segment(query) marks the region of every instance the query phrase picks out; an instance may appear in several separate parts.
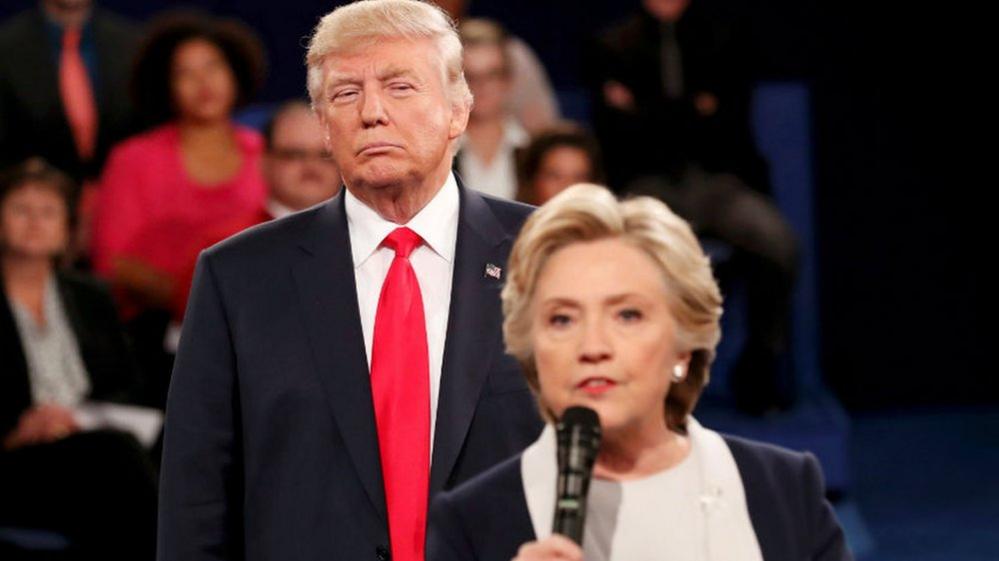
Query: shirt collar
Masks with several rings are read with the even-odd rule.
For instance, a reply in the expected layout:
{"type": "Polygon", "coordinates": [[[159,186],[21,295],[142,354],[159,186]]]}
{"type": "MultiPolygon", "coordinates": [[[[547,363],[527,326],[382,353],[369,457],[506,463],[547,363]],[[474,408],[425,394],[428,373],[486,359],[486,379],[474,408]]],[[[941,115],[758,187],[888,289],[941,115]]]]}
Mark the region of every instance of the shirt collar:
{"type": "Polygon", "coordinates": [[[265,204],[265,208],[272,218],[277,219],[285,217],[295,212],[296,211],[272,198],[268,198],[265,204]]]}
{"type": "MultiPolygon", "coordinates": [[[[403,225],[411,229],[421,237],[429,248],[450,263],[454,257],[459,207],[459,195],[456,181],[452,172],[447,178],[444,184],[425,207],[418,212],[409,222],[403,225]]],[[[349,189],[344,189],[345,203],[353,262],[355,268],[361,266],[379,247],[387,235],[400,226],[383,218],[373,209],[367,206],[353,195],[349,189]]]]}

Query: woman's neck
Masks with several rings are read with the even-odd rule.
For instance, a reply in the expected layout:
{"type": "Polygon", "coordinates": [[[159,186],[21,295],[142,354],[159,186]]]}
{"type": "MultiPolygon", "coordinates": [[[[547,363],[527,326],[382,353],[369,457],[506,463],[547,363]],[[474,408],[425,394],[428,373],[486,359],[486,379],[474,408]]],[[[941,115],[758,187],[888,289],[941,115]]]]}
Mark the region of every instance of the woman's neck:
{"type": "Polygon", "coordinates": [[[467,146],[485,165],[489,165],[497,155],[505,133],[505,120],[501,118],[483,120],[470,120],[466,129],[467,146]]]}
{"type": "Polygon", "coordinates": [[[242,165],[242,157],[232,125],[228,120],[205,122],[189,122],[181,121],[179,125],[180,141],[183,165],[188,178],[201,187],[211,188],[231,180],[238,175],[242,165]]]}
{"type": "Polygon", "coordinates": [[[671,430],[663,422],[637,430],[625,429],[615,432],[605,433],[594,469],[594,476],[603,479],[619,481],[644,478],[673,467],[689,455],[690,445],[687,437],[671,430]]]}
{"type": "Polygon", "coordinates": [[[220,142],[224,143],[232,141],[233,131],[231,123],[227,120],[201,121],[189,121],[181,120],[178,125],[179,130],[182,143],[186,146],[194,147],[201,146],[217,146],[220,142]]]}
{"type": "Polygon", "coordinates": [[[6,255],[0,261],[0,270],[2,270],[3,290],[9,300],[18,304],[32,315],[36,324],[45,325],[46,321],[44,310],[44,296],[49,276],[54,272],[53,262],[49,258],[22,257],[6,255]]]}

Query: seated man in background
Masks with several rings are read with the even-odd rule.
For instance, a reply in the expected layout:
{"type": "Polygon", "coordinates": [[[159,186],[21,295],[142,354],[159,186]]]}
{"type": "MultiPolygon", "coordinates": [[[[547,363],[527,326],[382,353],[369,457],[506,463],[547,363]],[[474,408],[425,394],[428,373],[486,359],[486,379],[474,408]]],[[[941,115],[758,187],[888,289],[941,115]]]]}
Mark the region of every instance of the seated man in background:
{"type": "Polygon", "coordinates": [[[528,134],[511,112],[510,105],[512,65],[507,49],[507,34],[499,24],[486,19],[470,19],[462,22],[459,27],[460,38],[464,47],[463,70],[475,101],[456,161],[458,173],[469,186],[486,194],[505,199],[514,199],[517,193],[516,154],[529,140],[528,134]]]}
{"type": "Polygon", "coordinates": [[[73,195],[78,218],[71,257],[86,265],[95,190],[89,186],[99,175],[110,147],[136,130],[134,113],[127,86],[133,55],[140,39],[140,30],[129,22],[98,6],[91,0],[39,0],[36,7],[18,13],[0,26],[0,169],[38,155],[70,175],[83,189],[73,195]]]}
{"type": "Polygon", "coordinates": [[[185,289],[178,292],[174,308],[174,319],[167,337],[167,348],[175,353],[197,257],[200,251],[250,227],[270,220],[280,218],[320,203],[334,196],[339,190],[341,183],[339,171],[324,146],[322,129],[318,119],[306,102],[297,100],[285,103],[276,110],[264,129],[265,152],[262,162],[262,169],[268,192],[264,206],[254,212],[239,216],[222,224],[192,245],[188,250],[190,257],[185,289]]]}
{"type": "Polygon", "coordinates": [[[643,175],[681,172],[684,167],[697,166],[711,172],[735,173],[744,183],[762,192],[768,191],[768,168],[757,151],[750,130],[750,102],[753,83],[751,45],[746,24],[739,18],[720,13],[716,6],[702,0],[643,0],[639,12],[599,34],[585,63],[592,92],[594,128],[605,150],[608,180],[620,191],[632,180],[643,175]]]}
{"type": "Polygon", "coordinates": [[[766,195],[769,190],[768,167],[757,151],[750,130],[750,101],[753,82],[751,48],[745,23],[732,14],[724,14],[706,2],[695,0],[643,0],[641,12],[601,34],[590,64],[595,103],[594,122],[605,152],[609,183],[623,193],[657,197],[690,223],[699,238],[716,240],[731,248],[731,258],[714,263],[726,293],[742,282],[747,300],[747,340],[729,377],[734,400],[743,411],[758,413],[790,407],[794,397],[793,378],[780,369],[778,358],[786,346],[790,302],[798,265],[797,238],[776,206],[766,195]]]}

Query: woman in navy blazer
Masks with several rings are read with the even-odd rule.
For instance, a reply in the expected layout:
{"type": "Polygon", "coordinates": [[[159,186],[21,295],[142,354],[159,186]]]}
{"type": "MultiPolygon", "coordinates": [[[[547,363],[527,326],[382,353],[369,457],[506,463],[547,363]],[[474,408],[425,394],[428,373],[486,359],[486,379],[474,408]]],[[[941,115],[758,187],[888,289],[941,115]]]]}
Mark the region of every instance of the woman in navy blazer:
{"type": "Polygon", "coordinates": [[[507,283],[503,291],[504,335],[508,351],[519,360],[548,425],[538,440],[523,452],[436,499],[431,509],[427,561],[532,561],[555,560],[637,561],[659,559],[718,561],[852,560],[833,510],[825,498],[821,469],[813,456],[720,434],[703,427],[690,415],[707,379],[720,333],[721,297],[708,261],[687,224],[659,201],[645,197],[619,202],[604,188],[583,184],[567,190],[536,211],[523,227],[510,255],[507,283]],[[553,424],[569,406],[589,406],[599,417],[604,437],[594,465],[582,547],[551,531],[556,495],[556,439],[553,424]]]}

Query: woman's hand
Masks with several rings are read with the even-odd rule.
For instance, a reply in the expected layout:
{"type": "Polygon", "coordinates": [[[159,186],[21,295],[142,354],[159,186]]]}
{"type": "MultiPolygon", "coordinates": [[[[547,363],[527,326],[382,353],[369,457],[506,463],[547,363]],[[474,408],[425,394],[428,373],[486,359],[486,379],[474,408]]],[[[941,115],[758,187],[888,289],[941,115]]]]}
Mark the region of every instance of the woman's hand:
{"type": "Polygon", "coordinates": [[[579,546],[564,536],[555,534],[543,540],[523,544],[519,549],[517,555],[512,561],[583,561],[583,552],[579,546]]]}
{"type": "Polygon", "coordinates": [[[8,434],[3,443],[4,449],[11,450],[28,445],[52,442],[78,432],[79,428],[70,409],[54,404],[41,404],[26,410],[21,416],[15,429],[8,434]]]}

